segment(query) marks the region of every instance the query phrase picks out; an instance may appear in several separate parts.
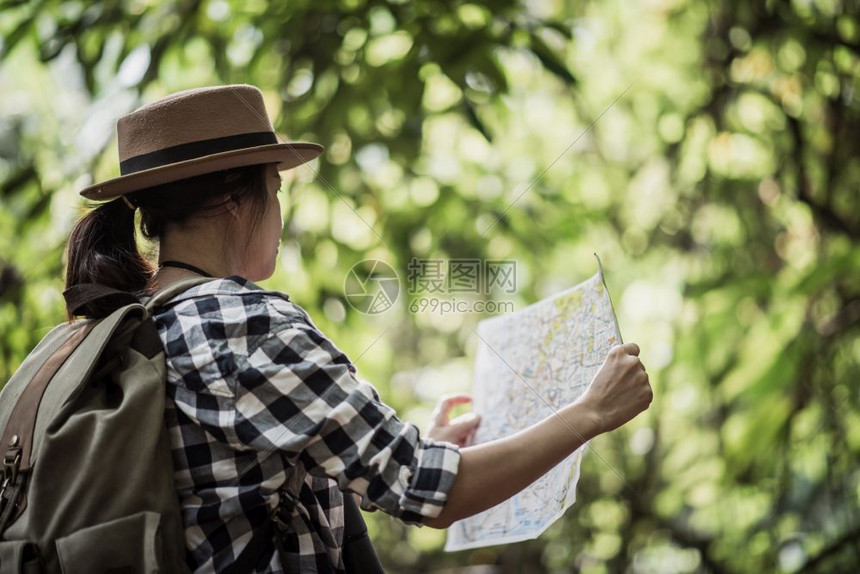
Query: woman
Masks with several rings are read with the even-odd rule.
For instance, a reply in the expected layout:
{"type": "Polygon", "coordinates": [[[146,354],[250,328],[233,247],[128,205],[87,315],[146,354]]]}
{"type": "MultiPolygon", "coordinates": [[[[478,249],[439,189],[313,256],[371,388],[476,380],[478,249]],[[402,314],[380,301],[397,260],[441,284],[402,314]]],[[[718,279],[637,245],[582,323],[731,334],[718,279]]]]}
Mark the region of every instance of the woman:
{"type": "Polygon", "coordinates": [[[197,573],[228,570],[274,514],[280,527],[256,561],[256,572],[343,572],[343,491],[360,495],[364,509],[379,509],[406,522],[440,528],[503,502],[542,475],[589,439],[623,424],[648,407],[652,393],[635,344],[614,348],[585,395],[547,419],[511,437],[475,446],[466,446],[478,419],[452,424],[447,420],[451,405],[468,397],[451,397],[437,408],[433,438],[422,438],[414,425],[401,422],[368,383],[359,380],[349,359],[317,329],[305,311],[283,294],[263,290],[253,283],[273,275],[283,223],[277,193],[281,184],[278,173],[318,157],[323,148],[311,143],[277,143],[259,91],[251,86],[226,86],[180,92],[120,118],[117,126],[121,176],[81,191],[86,198],[108,201],[79,221],[69,240],[67,287],[88,281],[146,295],[182,279],[204,276],[213,279],[173,298],[155,317],[165,347],[168,372],[166,419],[174,455],[175,479],[182,504],[188,563],[197,573]],[[138,210],[142,234],[159,241],[158,265],[154,266],[136,249],[134,220],[138,210]]]}

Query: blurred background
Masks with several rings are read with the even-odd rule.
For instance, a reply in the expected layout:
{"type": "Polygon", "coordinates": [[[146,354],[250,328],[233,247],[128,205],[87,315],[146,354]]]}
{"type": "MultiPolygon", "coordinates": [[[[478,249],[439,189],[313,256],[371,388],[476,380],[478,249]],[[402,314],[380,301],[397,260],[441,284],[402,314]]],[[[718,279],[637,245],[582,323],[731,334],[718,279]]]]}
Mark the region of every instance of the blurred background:
{"type": "Polygon", "coordinates": [[[851,572],[860,566],[860,339],[860,101],[860,10],[852,0],[440,1],[321,0],[268,3],[261,0],[142,0],[99,2],[1,0],[0,5],[0,381],[4,381],[51,326],[63,320],[64,240],[84,208],[77,192],[91,183],[119,175],[114,124],[119,116],[170,92],[212,84],[251,83],[262,89],[277,130],[288,138],[321,142],[327,151],[319,160],[290,173],[279,269],[265,285],[288,292],[404,418],[426,428],[435,399],[443,393],[470,390],[479,314],[411,312],[404,290],[390,310],[372,316],[356,312],[344,298],[344,280],[353,264],[366,259],[386,261],[404,280],[411,259],[481,258],[517,261],[516,309],[591,277],[600,253],[624,338],[639,343],[657,396],[649,411],[626,427],[591,442],[606,462],[586,452],[575,505],[536,541],[444,554],[445,532],[405,526],[377,512],[367,515],[374,541],[390,573],[402,572],[727,572],[851,572]]]}

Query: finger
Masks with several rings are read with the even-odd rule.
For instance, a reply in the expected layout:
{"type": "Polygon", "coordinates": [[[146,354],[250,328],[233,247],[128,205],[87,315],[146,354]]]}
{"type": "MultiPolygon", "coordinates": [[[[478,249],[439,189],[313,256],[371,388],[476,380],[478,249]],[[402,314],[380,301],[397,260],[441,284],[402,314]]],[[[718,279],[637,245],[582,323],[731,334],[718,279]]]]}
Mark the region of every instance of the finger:
{"type": "Polygon", "coordinates": [[[432,414],[433,424],[438,427],[444,427],[448,425],[448,420],[449,410],[444,409],[440,406],[436,408],[432,414]]]}
{"type": "Polygon", "coordinates": [[[472,395],[465,393],[455,393],[449,394],[443,396],[439,399],[440,403],[452,406],[467,403],[472,401],[472,395]]]}
{"type": "Polygon", "coordinates": [[[621,350],[627,354],[635,356],[639,356],[640,352],[640,349],[638,345],[634,343],[627,343],[620,346],[621,350]]]}
{"type": "Polygon", "coordinates": [[[451,394],[440,397],[432,416],[437,425],[442,426],[447,425],[450,412],[457,405],[471,402],[471,396],[467,394],[451,394]]]}
{"type": "Polygon", "coordinates": [[[480,417],[474,413],[466,413],[457,417],[450,422],[448,426],[455,427],[459,427],[462,429],[469,429],[477,427],[480,422],[480,417]]]}

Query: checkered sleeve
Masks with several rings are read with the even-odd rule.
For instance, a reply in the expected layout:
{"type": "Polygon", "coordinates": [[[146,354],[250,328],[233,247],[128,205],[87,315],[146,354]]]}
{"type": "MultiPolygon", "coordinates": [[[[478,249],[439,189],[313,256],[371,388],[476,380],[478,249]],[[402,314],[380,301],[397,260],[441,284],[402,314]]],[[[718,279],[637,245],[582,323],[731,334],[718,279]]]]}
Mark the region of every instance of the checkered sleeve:
{"type": "Polygon", "coordinates": [[[392,409],[380,401],[375,388],[355,376],[357,371],[345,355],[317,329],[304,313],[274,315],[268,334],[258,338],[237,374],[235,426],[237,440],[247,447],[263,451],[278,451],[294,463],[299,461],[310,474],[332,478],[342,490],[350,490],[362,496],[362,506],[368,510],[379,509],[408,523],[420,524],[441,512],[457,473],[460,455],[457,445],[420,438],[417,426],[400,421],[392,409]]]}

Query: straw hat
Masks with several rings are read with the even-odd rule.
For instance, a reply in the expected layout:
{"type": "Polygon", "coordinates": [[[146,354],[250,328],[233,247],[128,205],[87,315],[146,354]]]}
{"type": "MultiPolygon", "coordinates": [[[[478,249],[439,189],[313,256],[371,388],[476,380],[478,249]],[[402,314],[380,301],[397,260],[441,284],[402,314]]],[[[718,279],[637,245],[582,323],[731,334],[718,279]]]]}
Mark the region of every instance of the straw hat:
{"type": "Polygon", "coordinates": [[[228,85],[187,90],[160,99],[120,118],[117,123],[118,146],[121,176],[89,187],[80,192],[84,197],[94,200],[107,200],[149,187],[221,170],[259,164],[276,163],[279,171],[288,170],[318,157],[324,149],[320,144],[305,142],[279,143],[267,114],[260,89],[249,85],[228,85]]]}

